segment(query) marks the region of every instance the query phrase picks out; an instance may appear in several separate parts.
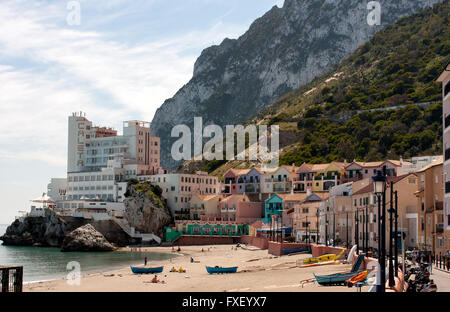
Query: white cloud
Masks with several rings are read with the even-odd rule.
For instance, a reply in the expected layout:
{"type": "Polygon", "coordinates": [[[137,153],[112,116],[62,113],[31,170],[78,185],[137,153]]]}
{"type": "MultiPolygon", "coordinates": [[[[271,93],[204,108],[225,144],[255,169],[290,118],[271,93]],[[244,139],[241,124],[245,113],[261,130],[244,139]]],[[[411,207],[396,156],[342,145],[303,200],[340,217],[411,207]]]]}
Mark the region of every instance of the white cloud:
{"type": "Polygon", "coordinates": [[[0,6],[0,20],[4,21],[0,38],[0,100],[2,111],[2,121],[0,125],[0,158],[34,159],[53,164],[65,165],[67,117],[72,111],[86,111],[89,118],[98,124],[111,125],[119,128],[123,120],[136,119],[151,120],[156,110],[164,100],[171,97],[191,76],[196,55],[184,51],[196,51],[213,43],[218,43],[228,34],[238,34],[243,31],[240,27],[232,26],[227,27],[219,22],[210,29],[204,32],[196,31],[188,32],[179,37],[160,40],[132,46],[111,40],[109,35],[98,32],[82,30],[72,27],[60,28],[50,21],[61,20],[60,15],[65,13],[53,6],[49,8],[24,6],[22,2],[9,1],[0,6]],[[23,62],[14,65],[2,64],[2,58],[25,60],[29,66],[23,66],[23,62]]]}

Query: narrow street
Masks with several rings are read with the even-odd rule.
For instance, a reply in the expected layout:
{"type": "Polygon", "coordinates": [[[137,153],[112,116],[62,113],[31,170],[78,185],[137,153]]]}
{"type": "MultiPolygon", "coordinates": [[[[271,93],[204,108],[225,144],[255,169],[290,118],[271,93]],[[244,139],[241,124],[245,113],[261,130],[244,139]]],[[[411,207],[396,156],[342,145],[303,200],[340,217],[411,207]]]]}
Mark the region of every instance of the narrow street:
{"type": "Polygon", "coordinates": [[[436,283],[438,292],[450,292],[450,273],[443,272],[433,267],[433,271],[431,277],[434,281],[436,283]]]}

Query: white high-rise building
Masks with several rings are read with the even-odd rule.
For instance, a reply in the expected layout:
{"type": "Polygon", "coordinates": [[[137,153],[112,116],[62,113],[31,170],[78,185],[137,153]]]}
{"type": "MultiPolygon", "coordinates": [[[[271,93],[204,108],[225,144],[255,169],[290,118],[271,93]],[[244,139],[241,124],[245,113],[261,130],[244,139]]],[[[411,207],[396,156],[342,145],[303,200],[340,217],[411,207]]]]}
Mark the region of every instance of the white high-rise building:
{"type": "Polygon", "coordinates": [[[125,121],[123,127],[123,135],[117,135],[117,131],[110,128],[93,126],[92,122],[87,119],[84,113],[74,113],[69,117],[68,124],[68,148],[67,169],[68,173],[91,171],[98,171],[102,168],[107,167],[109,160],[114,160],[114,156],[119,156],[123,159],[123,163],[129,166],[135,175],[146,175],[157,174],[161,168],[160,165],[160,138],[151,136],[150,123],[141,121],[125,121]]]}
{"type": "Polygon", "coordinates": [[[123,135],[118,135],[115,129],[96,126],[81,112],[72,114],[68,119],[68,144],[67,167],[67,179],[53,179],[48,187],[49,196],[56,201],[56,208],[64,212],[74,212],[79,214],[83,211],[96,211],[107,212],[124,210],[123,200],[127,185],[127,180],[144,175],[150,175],[161,173],[162,169],[160,165],[160,138],[151,136],[150,123],[141,121],[125,121],[123,127],[123,135]]]}

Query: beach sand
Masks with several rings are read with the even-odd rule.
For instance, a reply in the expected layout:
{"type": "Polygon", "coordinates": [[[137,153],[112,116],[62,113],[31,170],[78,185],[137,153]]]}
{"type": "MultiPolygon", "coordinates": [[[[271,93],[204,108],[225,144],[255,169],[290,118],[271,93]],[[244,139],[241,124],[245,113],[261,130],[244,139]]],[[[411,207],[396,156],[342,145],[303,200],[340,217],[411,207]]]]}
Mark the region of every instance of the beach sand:
{"type": "MultiPolygon", "coordinates": [[[[185,292],[340,292],[356,292],[357,288],[350,288],[343,286],[324,287],[317,284],[308,284],[301,288],[300,281],[314,278],[313,273],[320,274],[331,274],[339,272],[349,272],[352,265],[342,264],[305,268],[296,268],[296,260],[312,257],[308,254],[278,257],[270,255],[267,250],[262,250],[249,246],[243,246],[234,250],[235,245],[217,245],[213,246],[182,246],[180,252],[174,252],[180,256],[170,260],[158,261],[149,260],[148,267],[164,266],[164,272],[156,276],[165,283],[149,283],[155,275],[133,275],[129,267],[111,272],[88,274],[82,276],[80,286],[69,285],[66,280],[57,280],[25,285],[23,291],[30,292],[185,292]],[[214,275],[207,274],[205,266],[238,266],[238,273],[234,274],[214,275]],[[169,273],[172,267],[185,269],[187,273],[169,273]],[[200,263],[190,263],[191,256],[200,263]]],[[[154,248],[142,248],[143,251],[172,253],[172,247],[156,247],[154,248]]],[[[363,292],[368,290],[365,286],[363,292]]]]}

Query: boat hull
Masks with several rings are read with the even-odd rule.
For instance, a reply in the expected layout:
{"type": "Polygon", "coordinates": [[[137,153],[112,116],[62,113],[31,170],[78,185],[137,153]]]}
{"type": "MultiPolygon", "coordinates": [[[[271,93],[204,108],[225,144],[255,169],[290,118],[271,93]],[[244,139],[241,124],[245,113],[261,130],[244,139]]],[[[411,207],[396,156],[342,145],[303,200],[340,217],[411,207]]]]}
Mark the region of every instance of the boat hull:
{"type": "Polygon", "coordinates": [[[163,271],[163,267],[148,268],[144,268],[132,267],[131,265],[131,269],[134,274],[151,274],[162,273],[163,271]]]}
{"type": "Polygon", "coordinates": [[[338,274],[326,275],[318,275],[314,274],[314,275],[316,279],[317,283],[323,286],[340,285],[344,284],[347,280],[351,279],[354,276],[358,274],[359,273],[336,273],[338,274]]]}
{"type": "Polygon", "coordinates": [[[236,273],[238,267],[231,267],[227,268],[219,267],[210,267],[206,266],[206,269],[209,274],[225,274],[236,273]]]}

